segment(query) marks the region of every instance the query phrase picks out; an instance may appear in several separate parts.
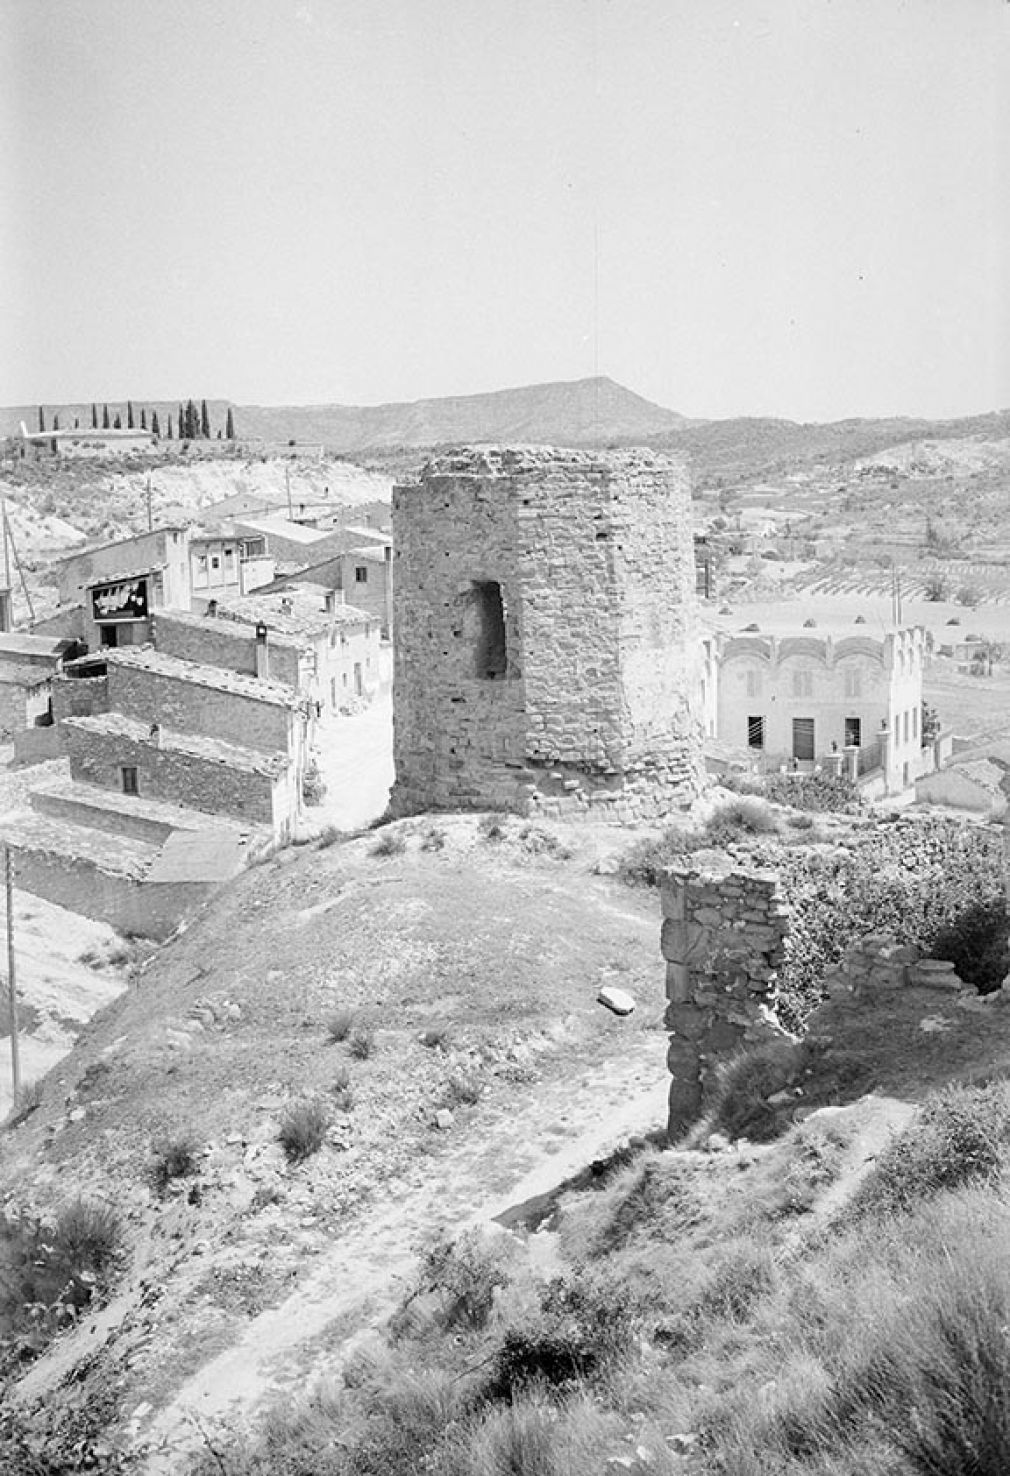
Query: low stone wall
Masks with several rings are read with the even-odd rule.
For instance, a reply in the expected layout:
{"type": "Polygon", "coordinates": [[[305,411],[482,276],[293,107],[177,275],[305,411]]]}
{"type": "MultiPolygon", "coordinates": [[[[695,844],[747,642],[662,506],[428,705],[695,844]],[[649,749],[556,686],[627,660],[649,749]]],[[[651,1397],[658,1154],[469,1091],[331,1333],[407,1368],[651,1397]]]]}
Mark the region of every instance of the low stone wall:
{"type": "Polygon", "coordinates": [[[96,920],[107,923],[121,933],[147,937],[160,941],[168,937],[183,919],[190,916],[201,907],[215,889],[213,885],[202,882],[149,883],[133,877],[105,871],[95,863],[81,858],[19,845],[12,846],[16,887],[96,920]]]}
{"type": "MultiPolygon", "coordinates": [[[[915,944],[901,945],[890,934],[864,936],[847,951],[841,963],[824,975],[824,983],[829,1001],[850,998],[856,1001],[872,998],[886,991],[929,988],[956,992],[965,988],[952,962],[926,957],[915,944]]],[[[816,1026],[817,1010],[809,1016],[808,1027],[816,1026]]]]}
{"type": "Polygon", "coordinates": [[[58,676],[53,679],[52,699],[54,723],[58,725],[67,716],[88,716],[107,712],[109,708],[107,677],[75,678],[58,676]]]}
{"type": "Polygon", "coordinates": [[[676,1138],[696,1119],[702,1107],[706,1080],[716,1061],[778,1031],[769,1008],[774,999],[776,974],[783,957],[782,944],[788,930],[788,919],[773,872],[736,868],[727,860],[725,865],[682,864],[668,869],[662,887],[662,953],[667,962],[667,1025],[670,1035],[668,1065],[673,1079],[670,1087],[668,1132],[676,1138]]]}

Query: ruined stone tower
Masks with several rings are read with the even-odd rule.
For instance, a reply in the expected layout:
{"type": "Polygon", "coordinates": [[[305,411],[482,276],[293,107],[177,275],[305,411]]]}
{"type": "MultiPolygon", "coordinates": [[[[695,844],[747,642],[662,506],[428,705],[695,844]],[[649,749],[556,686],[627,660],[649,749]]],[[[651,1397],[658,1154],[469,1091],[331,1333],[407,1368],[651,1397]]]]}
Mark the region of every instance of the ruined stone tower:
{"type": "Polygon", "coordinates": [[[696,716],[696,600],[688,479],[680,463],[644,450],[601,453],[533,447],[477,447],[441,455],[426,465],[418,485],[396,488],[393,495],[394,589],[394,814],[429,809],[504,808],[526,814],[590,812],[624,821],[659,817],[693,797],[702,783],[701,736],[696,716]]]}

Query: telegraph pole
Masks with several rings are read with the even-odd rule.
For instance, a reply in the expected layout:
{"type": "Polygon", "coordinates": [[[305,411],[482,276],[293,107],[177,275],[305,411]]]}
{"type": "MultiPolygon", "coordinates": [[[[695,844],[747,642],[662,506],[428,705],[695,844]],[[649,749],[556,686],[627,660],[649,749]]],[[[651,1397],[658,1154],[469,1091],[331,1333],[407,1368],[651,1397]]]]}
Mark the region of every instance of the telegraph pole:
{"type": "Polygon", "coordinates": [[[146,499],[147,513],[148,531],[153,531],[153,518],[152,487],[151,474],[148,472],[146,484],[146,499]]]}
{"type": "Polygon", "coordinates": [[[3,846],[6,905],[6,923],[8,966],[8,993],[12,1080],[12,1103],[16,1100],[21,1083],[18,1032],[13,910],[13,868],[9,846],[3,846]]]}
{"type": "Polygon", "coordinates": [[[288,515],[289,521],[293,521],[293,510],[291,497],[290,476],[290,469],[288,463],[285,461],[285,470],[287,497],[288,515]]]}

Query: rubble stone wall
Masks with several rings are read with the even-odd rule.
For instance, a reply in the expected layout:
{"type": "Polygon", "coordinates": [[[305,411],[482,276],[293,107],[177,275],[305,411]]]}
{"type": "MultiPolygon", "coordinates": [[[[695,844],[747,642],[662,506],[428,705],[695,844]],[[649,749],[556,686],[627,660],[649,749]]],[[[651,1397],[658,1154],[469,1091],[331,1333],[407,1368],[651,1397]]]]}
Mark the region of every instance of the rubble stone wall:
{"type": "Polygon", "coordinates": [[[284,809],[280,796],[280,782],[269,775],[239,768],[169,748],[161,748],[154,739],[137,741],[122,733],[104,734],[70,723],[63,725],[63,750],[70,759],[72,776],[77,780],[122,792],[122,767],[136,767],[139,795],[162,800],[210,814],[226,815],[258,824],[279,825],[284,809]]]}
{"type": "Polygon", "coordinates": [[[497,807],[558,816],[591,812],[623,821],[658,818],[690,800],[703,786],[700,725],[697,718],[696,597],[688,479],[680,463],[645,451],[598,453],[541,448],[467,448],[429,462],[417,486],[394,488],[394,743],[397,777],[391,804],[398,814],[424,809],[497,807]]]}
{"type": "Polygon", "coordinates": [[[672,1077],[669,1101],[669,1133],[676,1139],[696,1119],[703,1105],[705,1083],[717,1061],[733,1055],[743,1047],[776,1032],[770,1011],[788,920],[773,872],[734,868],[728,861],[725,868],[685,864],[668,869],[662,888],[662,953],[667,962],[667,1027],[670,1037],[668,1064],[672,1077]]]}
{"type": "Polygon", "coordinates": [[[98,713],[104,713],[109,710],[107,677],[77,678],[58,676],[53,679],[52,698],[54,724],[59,725],[67,716],[88,716],[98,713]]]}
{"type": "Polygon", "coordinates": [[[157,723],[178,732],[199,734],[263,751],[290,754],[292,750],[292,715],[289,709],[279,704],[262,702],[241,693],[220,690],[142,667],[109,664],[109,708],[142,722],[157,723]]]}
{"type": "MultiPolygon", "coordinates": [[[[187,660],[253,676],[257,676],[257,664],[255,627],[237,622],[220,619],[197,626],[190,620],[175,620],[170,612],[158,611],[155,617],[153,633],[154,644],[159,651],[187,660]]],[[[299,684],[299,653],[295,646],[268,641],[269,679],[297,688],[299,684]]]]}

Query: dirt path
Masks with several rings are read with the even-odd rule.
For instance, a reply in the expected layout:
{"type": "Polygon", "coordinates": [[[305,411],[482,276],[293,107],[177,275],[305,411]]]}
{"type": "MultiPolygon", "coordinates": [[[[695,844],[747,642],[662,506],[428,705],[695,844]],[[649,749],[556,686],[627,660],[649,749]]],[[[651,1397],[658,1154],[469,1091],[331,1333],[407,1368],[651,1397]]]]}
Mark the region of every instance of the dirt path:
{"type": "Polygon", "coordinates": [[[441,1221],[451,1222],[457,1230],[492,1221],[509,1207],[549,1191],[636,1135],[662,1127],[666,1113],[665,1037],[642,1037],[642,1050],[635,1060],[608,1068],[604,1081],[555,1084],[550,1093],[541,1092],[510,1120],[464,1142],[439,1162],[428,1182],[411,1194],[378,1202],[286,1301],[254,1318],[239,1341],[197,1371],[152,1421],[146,1411],[132,1426],[136,1449],[149,1452],[141,1469],[149,1476],[172,1476],[186,1453],[201,1448],[201,1428],[222,1433],[246,1421],[273,1395],[305,1391],[308,1379],[330,1375],[342,1362],[352,1337],[377,1323],[392,1310],[413,1267],[419,1240],[441,1221]],[[578,1126],[571,1136],[558,1136],[562,1116],[578,1126]],[[486,1196],[487,1183],[494,1182],[494,1192],[486,1196]]]}

